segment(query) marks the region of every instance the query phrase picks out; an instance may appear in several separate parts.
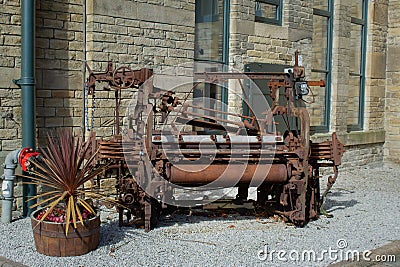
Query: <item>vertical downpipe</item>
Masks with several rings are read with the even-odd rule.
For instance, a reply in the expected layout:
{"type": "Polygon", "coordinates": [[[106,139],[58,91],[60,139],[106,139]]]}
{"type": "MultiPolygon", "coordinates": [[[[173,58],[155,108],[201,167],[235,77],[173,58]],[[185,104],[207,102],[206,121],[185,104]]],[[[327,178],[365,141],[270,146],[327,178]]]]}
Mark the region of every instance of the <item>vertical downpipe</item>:
{"type": "Polygon", "coordinates": [[[87,61],[86,52],[86,25],[87,19],[86,4],[86,0],[82,0],[82,13],[83,17],[82,24],[82,54],[83,52],[82,59],[83,63],[82,70],[82,110],[82,135],[84,142],[85,140],[86,128],[86,107],[86,85],[85,87],[86,80],[86,65],[87,61]]]}
{"type": "MultiPolygon", "coordinates": [[[[36,150],[36,144],[35,139],[36,133],[35,112],[35,0],[21,0],[21,39],[21,77],[18,84],[21,86],[22,106],[22,147],[28,147],[36,150]]],[[[32,201],[27,202],[27,199],[36,195],[36,189],[35,185],[25,184],[23,186],[23,216],[29,216],[34,210],[28,207],[36,203],[32,201]]]]}

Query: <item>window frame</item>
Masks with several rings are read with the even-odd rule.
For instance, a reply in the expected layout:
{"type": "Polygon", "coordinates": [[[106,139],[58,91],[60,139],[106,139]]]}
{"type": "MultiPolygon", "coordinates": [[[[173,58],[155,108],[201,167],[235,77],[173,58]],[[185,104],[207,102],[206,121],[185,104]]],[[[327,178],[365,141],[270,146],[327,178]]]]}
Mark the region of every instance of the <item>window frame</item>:
{"type": "Polygon", "coordinates": [[[268,17],[259,16],[255,15],[255,22],[265,23],[270,24],[281,26],[282,24],[283,3],[283,0],[258,0],[254,2],[257,3],[262,3],[276,6],[276,19],[266,18],[268,17]]]}
{"type": "Polygon", "coordinates": [[[325,105],[324,124],[317,126],[311,126],[310,129],[311,133],[328,133],[330,129],[330,114],[331,114],[330,110],[331,106],[331,87],[332,65],[332,58],[333,36],[333,28],[334,6],[334,0],[328,0],[328,10],[324,10],[315,8],[313,10],[313,16],[319,16],[324,17],[328,19],[328,27],[326,55],[326,65],[324,70],[320,69],[312,69],[311,72],[320,73],[325,73],[326,80],[325,93],[325,105]]]}
{"type": "MultiPolygon", "coordinates": [[[[194,60],[196,62],[209,62],[223,64],[224,67],[229,65],[229,52],[230,46],[229,48],[230,25],[230,0],[215,0],[218,1],[223,1],[223,26],[222,33],[223,31],[222,46],[222,54],[221,61],[217,60],[205,59],[198,59],[195,55],[194,60]]],[[[228,104],[228,90],[226,86],[222,86],[221,100],[224,104],[228,104]]],[[[212,22],[216,20],[208,20],[205,18],[208,17],[203,15],[204,19],[198,18],[199,14],[199,10],[195,9],[195,23],[208,22],[212,22]]],[[[215,15],[211,16],[207,16],[213,19],[215,19],[215,15]]]]}
{"type": "Polygon", "coordinates": [[[355,17],[351,17],[351,24],[359,25],[362,27],[361,38],[361,44],[360,67],[360,73],[353,73],[349,72],[349,78],[357,77],[358,76],[360,80],[359,97],[358,124],[347,125],[347,132],[356,131],[362,131],[364,128],[364,116],[365,94],[366,72],[366,63],[367,37],[368,31],[367,33],[368,10],[368,0],[363,0],[362,5],[362,19],[357,18],[355,17]]]}

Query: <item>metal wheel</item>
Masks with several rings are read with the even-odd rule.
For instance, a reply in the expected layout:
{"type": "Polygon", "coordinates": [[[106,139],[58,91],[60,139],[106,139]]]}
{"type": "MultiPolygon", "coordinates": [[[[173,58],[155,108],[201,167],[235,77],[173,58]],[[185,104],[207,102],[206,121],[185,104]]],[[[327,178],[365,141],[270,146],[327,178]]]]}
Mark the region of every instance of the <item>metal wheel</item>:
{"type": "Polygon", "coordinates": [[[134,83],[134,74],[133,70],[129,67],[125,66],[122,66],[114,70],[112,77],[112,81],[113,85],[119,89],[125,89],[131,87],[134,83]]]}

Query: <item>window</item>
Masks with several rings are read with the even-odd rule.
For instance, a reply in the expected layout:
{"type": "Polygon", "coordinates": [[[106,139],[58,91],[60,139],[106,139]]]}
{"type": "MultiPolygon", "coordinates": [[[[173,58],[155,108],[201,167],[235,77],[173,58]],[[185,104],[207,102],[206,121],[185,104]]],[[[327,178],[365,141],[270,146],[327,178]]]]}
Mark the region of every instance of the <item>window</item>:
{"type": "Polygon", "coordinates": [[[282,0],[260,0],[255,2],[255,21],[258,22],[273,24],[280,25],[282,24],[282,0]]]}
{"type": "MultiPolygon", "coordinates": [[[[195,11],[195,60],[201,63],[195,65],[196,72],[211,71],[226,71],[227,64],[229,63],[229,12],[230,0],[195,0],[195,11]],[[208,64],[209,62],[218,64],[208,64]],[[212,66],[217,69],[210,68],[212,66]]],[[[200,98],[207,98],[208,100],[200,105],[211,108],[218,108],[221,102],[226,104],[228,97],[228,90],[223,85],[207,84],[199,84],[194,91],[193,97],[200,101],[200,98]],[[220,101],[211,101],[215,99],[220,101]]],[[[223,105],[222,109],[227,108],[223,105]]]]}
{"type": "Polygon", "coordinates": [[[330,106],[330,96],[331,88],[330,84],[331,76],[332,38],[333,18],[333,0],[314,0],[313,19],[312,59],[312,67],[310,80],[326,80],[326,87],[313,87],[312,92],[305,100],[310,103],[308,107],[311,119],[311,128],[312,132],[329,132],[330,106]]]}
{"type": "Polygon", "coordinates": [[[229,0],[196,0],[195,5],[196,10],[195,17],[196,24],[195,25],[195,58],[196,60],[217,62],[227,64],[228,58],[228,50],[229,36],[228,32],[229,28],[229,0]]]}
{"type": "Polygon", "coordinates": [[[361,130],[363,129],[364,115],[364,105],[365,71],[366,38],[367,31],[366,27],[368,2],[367,0],[352,0],[350,12],[351,14],[351,34],[349,47],[350,51],[349,91],[348,102],[348,115],[347,119],[348,131],[361,130]]]}
{"type": "Polygon", "coordinates": [[[219,17],[218,15],[219,13],[218,1],[216,0],[203,1],[205,0],[201,1],[196,1],[196,23],[203,22],[209,22],[218,21],[219,17]]]}

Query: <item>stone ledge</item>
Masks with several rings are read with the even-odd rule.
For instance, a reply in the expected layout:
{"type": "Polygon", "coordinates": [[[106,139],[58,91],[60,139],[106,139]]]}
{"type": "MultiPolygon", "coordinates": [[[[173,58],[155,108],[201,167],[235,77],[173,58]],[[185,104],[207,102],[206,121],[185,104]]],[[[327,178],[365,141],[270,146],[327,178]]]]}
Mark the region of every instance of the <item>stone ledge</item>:
{"type": "MultiPolygon", "coordinates": [[[[385,130],[371,130],[369,131],[356,131],[348,133],[338,133],[338,139],[342,142],[347,146],[363,145],[381,143],[385,142],[385,130]]],[[[310,137],[313,142],[322,142],[327,140],[331,140],[331,133],[325,133],[323,134],[315,134],[310,137]]]]}

